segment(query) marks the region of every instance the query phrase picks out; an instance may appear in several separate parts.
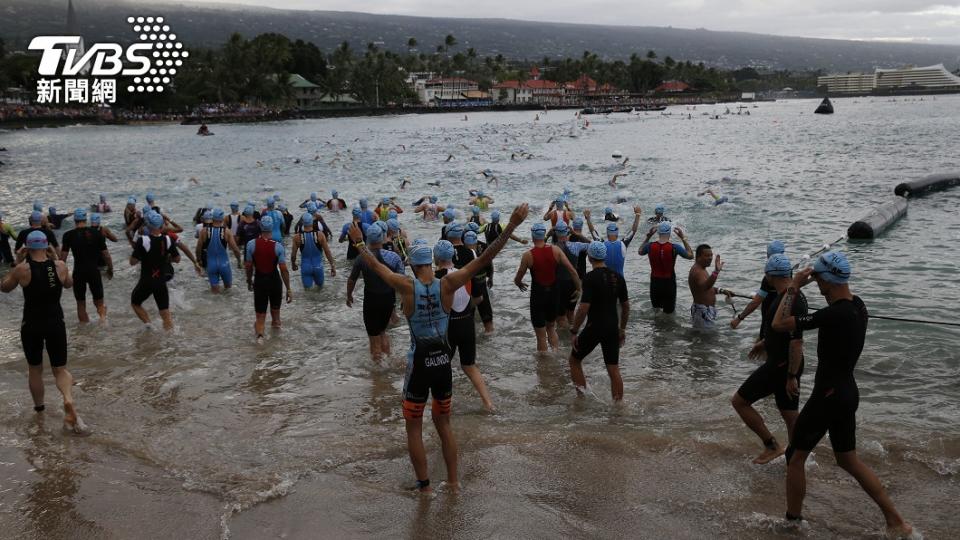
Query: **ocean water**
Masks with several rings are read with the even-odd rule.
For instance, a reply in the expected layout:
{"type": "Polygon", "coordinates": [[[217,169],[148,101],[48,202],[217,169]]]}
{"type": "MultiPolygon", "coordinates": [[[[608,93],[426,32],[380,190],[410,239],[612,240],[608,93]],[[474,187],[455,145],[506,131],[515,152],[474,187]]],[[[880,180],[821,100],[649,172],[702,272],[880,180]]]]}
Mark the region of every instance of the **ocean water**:
{"type": "MultiPolygon", "coordinates": [[[[524,247],[510,242],[495,262],[495,335],[478,339],[478,359],[498,412],[487,415],[467,378],[454,366],[454,424],[460,446],[462,491],[422,498],[404,489],[412,483],[399,400],[408,335],[404,322],[390,329],[394,352],[381,366],[370,362],[359,304],[346,308],[346,245],[333,243],[339,271],[320,292],[303,290],[293,271],[294,303],[283,306],[283,328],[258,347],[253,340],[253,296],[242,286],[217,296],[182,263],[171,292],[175,332],[145,331],[128,306],[139,269],[127,266],[128,245],[110,245],[117,275],[105,284],[109,323],[78,326],[70,292],[63,294],[78,408],[95,433],[82,440],[61,435],[56,391],[48,375],[46,419],[34,417],[18,337],[22,294],[0,296],[0,523],[9,537],[169,538],[478,537],[880,538],[882,516],[853,480],[835,466],[826,438],[808,465],[807,530],[786,531],[777,523],[785,508],[782,459],[761,468],[750,464],[760,445],[732,410],[728,400],[757,364],[745,357],[758,329],[759,315],[709,336],[692,332],[684,277],[691,263],[678,261],[678,309],[674,316],[654,315],[648,300],[648,263],[637,255],[644,225],[625,265],[633,313],[621,358],[626,400],[615,407],[598,351],[584,363],[592,392],[578,400],[567,375],[568,338],[561,336],[561,355],[537,357],[525,296],[511,282],[524,247]]],[[[605,205],[628,217],[637,203],[648,217],[659,202],[695,245],[708,242],[727,264],[717,285],[750,294],[760,282],[766,242],[779,237],[795,262],[842,236],[853,219],[892,197],[895,183],[960,168],[956,151],[960,96],[921,99],[838,99],[834,116],[812,115],[816,101],[794,101],[733,106],[674,107],[662,114],[592,116],[587,127],[571,111],[482,113],[424,115],[211,126],[214,137],[197,137],[189,126],[81,126],[0,133],[0,211],[16,228],[23,225],[34,198],[64,210],[87,205],[103,192],[118,211],[127,197],[153,191],[162,207],[184,225],[205,201],[260,200],[277,191],[293,207],[314,191],[338,190],[347,201],[396,195],[402,207],[430,192],[464,210],[469,189],[483,188],[505,214],[519,201],[532,204],[522,235],[563,188],[572,189],[574,206],[601,216],[605,205]],[[718,208],[698,192],[711,187],[731,200],[718,208]],[[493,170],[500,185],[488,185],[480,170],[493,170]],[[630,158],[624,167],[611,157],[615,150],[630,158]],[[621,172],[618,189],[606,184],[621,172]]],[[[960,331],[952,327],[873,320],[856,374],[861,393],[857,438],[860,454],[879,474],[903,514],[931,539],[960,536],[954,505],[960,498],[960,331]]],[[[873,314],[953,322],[960,295],[957,283],[960,189],[911,200],[908,215],[875,242],[837,244],[854,264],[852,287],[873,314]]],[[[401,219],[411,238],[437,239],[439,226],[403,213],[401,219]]],[[[445,477],[436,434],[425,428],[432,480],[445,477]]],[[[817,337],[807,335],[803,402],[811,387],[817,337]]],[[[771,399],[758,406],[778,440],[787,438],[771,399]]],[[[347,213],[324,217],[333,229],[349,219],[347,213]]],[[[105,215],[105,224],[119,231],[122,214],[105,215]]],[[[811,306],[825,305],[813,287],[806,291],[811,306]]],[[[734,311],[723,305],[720,320],[730,320],[734,311]]]]}

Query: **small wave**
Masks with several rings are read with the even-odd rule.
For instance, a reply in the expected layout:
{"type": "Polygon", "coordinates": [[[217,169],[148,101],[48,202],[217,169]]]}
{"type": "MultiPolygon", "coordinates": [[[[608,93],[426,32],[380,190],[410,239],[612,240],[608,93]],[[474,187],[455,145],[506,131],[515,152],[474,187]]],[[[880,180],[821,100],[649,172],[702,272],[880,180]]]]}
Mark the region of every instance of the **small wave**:
{"type": "Polygon", "coordinates": [[[952,459],[939,457],[933,458],[922,456],[913,451],[909,451],[904,454],[904,459],[918,462],[926,466],[941,476],[956,476],[960,471],[960,458],[952,459]]]}

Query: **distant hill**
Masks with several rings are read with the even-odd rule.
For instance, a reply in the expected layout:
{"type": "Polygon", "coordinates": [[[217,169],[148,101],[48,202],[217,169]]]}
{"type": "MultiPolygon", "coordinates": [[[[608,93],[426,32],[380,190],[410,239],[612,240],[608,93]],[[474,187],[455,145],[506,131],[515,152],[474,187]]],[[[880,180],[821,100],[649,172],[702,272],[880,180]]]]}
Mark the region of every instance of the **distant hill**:
{"type": "MultiPolygon", "coordinates": [[[[128,3],[116,0],[74,0],[81,29],[87,42],[106,40],[127,41],[132,37],[125,22],[126,15],[164,15],[187,46],[218,47],[234,31],[249,37],[265,32],[275,32],[310,41],[329,52],[344,40],[361,50],[369,41],[394,51],[406,51],[408,38],[416,37],[421,52],[431,53],[447,34],[453,34],[459,42],[454,51],[474,48],[480,56],[501,54],[510,60],[579,57],[586,49],[608,59],[627,58],[633,53],[645,54],[648,49],[660,55],[727,68],[747,66],[797,70],[820,69],[832,72],[943,63],[954,71],[960,62],[960,46],[865,42],[788,37],[747,33],[653,27],[632,27],[546,23],[499,19],[465,19],[414,17],[343,12],[281,10],[241,6],[128,3]]],[[[9,49],[24,48],[32,36],[63,32],[66,16],[66,0],[1,0],[0,5],[0,37],[7,41],[9,49]]]]}

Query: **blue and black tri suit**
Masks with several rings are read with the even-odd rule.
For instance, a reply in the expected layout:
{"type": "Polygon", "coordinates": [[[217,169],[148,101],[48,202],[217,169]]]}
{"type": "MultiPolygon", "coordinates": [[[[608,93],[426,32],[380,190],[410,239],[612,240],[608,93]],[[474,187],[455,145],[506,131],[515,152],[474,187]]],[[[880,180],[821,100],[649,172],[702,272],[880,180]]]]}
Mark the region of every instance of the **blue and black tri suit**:
{"type": "Polygon", "coordinates": [[[207,235],[204,245],[206,260],[206,268],[209,282],[211,286],[218,286],[221,280],[223,280],[224,286],[228,288],[232,286],[232,271],[227,250],[227,240],[224,227],[218,227],[214,226],[207,229],[207,235]]]}
{"type": "Polygon", "coordinates": [[[406,419],[421,418],[429,395],[433,396],[432,411],[434,416],[449,415],[451,411],[452,389],[452,374],[450,358],[450,348],[447,341],[447,336],[450,314],[443,309],[441,302],[441,280],[434,278],[430,285],[424,285],[419,279],[413,278],[414,290],[413,312],[408,318],[411,340],[403,391],[403,414],[406,419]]]}
{"type": "Polygon", "coordinates": [[[323,260],[324,254],[320,244],[317,231],[301,232],[302,238],[301,280],[305,289],[310,289],[315,285],[322,288],[324,284],[324,269],[323,260]]]}

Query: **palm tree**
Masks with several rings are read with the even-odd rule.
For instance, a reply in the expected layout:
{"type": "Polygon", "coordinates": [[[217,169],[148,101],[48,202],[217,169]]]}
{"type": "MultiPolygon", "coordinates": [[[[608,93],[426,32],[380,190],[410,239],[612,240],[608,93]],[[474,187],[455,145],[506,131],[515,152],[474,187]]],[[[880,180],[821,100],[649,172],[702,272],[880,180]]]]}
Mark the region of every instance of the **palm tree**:
{"type": "Polygon", "coordinates": [[[457,41],[455,37],[451,34],[448,34],[445,39],[445,45],[447,49],[451,48],[457,45],[457,41]]]}
{"type": "Polygon", "coordinates": [[[655,60],[657,58],[657,54],[652,50],[648,50],[648,51],[646,55],[647,59],[651,60],[655,60]]]}
{"type": "Polygon", "coordinates": [[[417,47],[418,43],[417,39],[414,37],[410,37],[408,40],[407,45],[409,49],[413,49],[417,47]]]}

